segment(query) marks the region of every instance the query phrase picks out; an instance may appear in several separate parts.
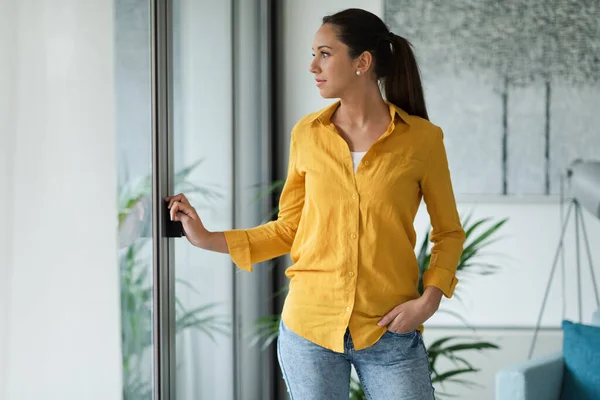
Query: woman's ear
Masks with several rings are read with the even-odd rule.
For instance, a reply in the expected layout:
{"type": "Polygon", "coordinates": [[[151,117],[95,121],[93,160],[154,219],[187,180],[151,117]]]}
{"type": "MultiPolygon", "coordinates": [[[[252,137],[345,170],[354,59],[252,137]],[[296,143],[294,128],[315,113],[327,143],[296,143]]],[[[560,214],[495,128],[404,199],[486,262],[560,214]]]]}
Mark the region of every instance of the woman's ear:
{"type": "Polygon", "coordinates": [[[357,71],[360,71],[362,75],[363,74],[370,70],[373,62],[373,58],[371,53],[367,51],[364,51],[357,59],[357,63],[356,67],[357,71]]]}

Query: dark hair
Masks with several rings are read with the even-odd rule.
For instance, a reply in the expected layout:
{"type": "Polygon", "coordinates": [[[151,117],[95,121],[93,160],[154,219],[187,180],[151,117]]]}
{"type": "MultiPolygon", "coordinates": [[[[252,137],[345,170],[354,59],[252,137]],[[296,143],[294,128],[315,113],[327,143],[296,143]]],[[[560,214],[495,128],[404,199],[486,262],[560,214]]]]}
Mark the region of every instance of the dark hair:
{"type": "Polygon", "coordinates": [[[323,18],[323,24],[331,24],[336,32],[338,39],[349,47],[349,56],[354,59],[361,55],[364,51],[368,51],[373,55],[374,63],[374,69],[377,79],[382,81],[386,99],[410,114],[429,120],[424,97],[419,70],[410,42],[404,38],[390,32],[385,23],[377,16],[367,11],[360,9],[347,9],[337,13],[323,18]]]}

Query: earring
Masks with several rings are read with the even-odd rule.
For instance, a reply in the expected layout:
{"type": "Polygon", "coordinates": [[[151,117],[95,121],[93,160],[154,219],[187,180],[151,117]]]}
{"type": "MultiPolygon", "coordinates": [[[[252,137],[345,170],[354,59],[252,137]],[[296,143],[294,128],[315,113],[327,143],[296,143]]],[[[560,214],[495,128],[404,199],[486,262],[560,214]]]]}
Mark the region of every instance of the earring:
{"type": "Polygon", "coordinates": [[[356,74],[357,76],[360,75],[361,72],[360,71],[356,71],[356,74]]]}

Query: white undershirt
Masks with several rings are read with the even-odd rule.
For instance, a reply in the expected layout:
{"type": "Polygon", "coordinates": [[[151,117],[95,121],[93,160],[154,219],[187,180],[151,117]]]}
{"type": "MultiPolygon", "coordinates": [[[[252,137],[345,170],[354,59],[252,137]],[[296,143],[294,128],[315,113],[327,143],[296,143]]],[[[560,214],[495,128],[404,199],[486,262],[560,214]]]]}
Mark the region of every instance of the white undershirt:
{"type": "Polygon", "coordinates": [[[366,153],[366,151],[362,151],[364,152],[351,152],[353,163],[354,168],[354,172],[356,173],[358,166],[363,157],[366,153]]]}

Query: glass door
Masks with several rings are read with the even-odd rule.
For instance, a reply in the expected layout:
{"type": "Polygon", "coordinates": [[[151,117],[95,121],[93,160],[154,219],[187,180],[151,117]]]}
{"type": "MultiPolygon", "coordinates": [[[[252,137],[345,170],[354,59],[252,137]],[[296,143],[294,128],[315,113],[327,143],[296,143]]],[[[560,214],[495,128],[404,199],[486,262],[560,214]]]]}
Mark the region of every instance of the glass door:
{"type": "MultiPolygon", "coordinates": [[[[196,210],[209,231],[222,231],[239,227],[251,227],[267,221],[273,212],[264,194],[271,185],[270,103],[271,80],[269,75],[270,55],[270,0],[168,0],[172,7],[171,20],[172,44],[170,73],[172,130],[170,149],[172,170],[173,194],[184,193],[196,210]]],[[[229,255],[207,251],[194,247],[185,239],[173,240],[170,269],[174,273],[172,295],[175,332],[174,348],[176,400],[214,399],[273,399],[274,345],[264,347],[265,339],[271,336],[269,329],[259,329],[264,318],[273,313],[273,269],[271,264],[257,265],[252,273],[240,270],[233,264],[229,255]]]]}
{"type": "Polygon", "coordinates": [[[115,5],[115,24],[117,137],[119,160],[119,227],[123,384],[124,400],[234,398],[233,341],[231,330],[233,271],[228,255],[209,253],[194,247],[181,237],[180,225],[169,222],[163,198],[174,193],[185,192],[208,226],[218,231],[231,227],[232,204],[231,199],[231,112],[231,3],[189,0],[116,0],[115,5]]]}
{"type": "MultiPolygon", "coordinates": [[[[231,1],[191,0],[173,0],[173,61],[172,65],[173,119],[174,193],[184,193],[196,210],[207,228],[212,231],[222,231],[231,227],[233,211],[232,200],[232,123],[233,119],[232,100],[232,56],[231,1]]],[[[185,239],[174,241],[173,268],[175,274],[176,376],[176,400],[213,399],[234,399],[234,339],[232,322],[234,291],[233,283],[235,271],[228,255],[206,251],[195,247],[185,239]]]]}
{"type": "Polygon", "coordinates": [[[209,252],[192,246],[181,234],[181,225],[170,221],[164,197],[184,192],[210,231],[223,231],[240,225],[251,226],[264,222],[271,211],[267,204],[254,198],[269,186],[268,93],[265,54],[268,50],[266,24],[268,1],[254,0],[249,2],[197,0],[117,0],[115,4],[115,34],[118,138],[119,148],[119,236],[121,251],[121,287],[124,400],[173,400],[271,398],[274,346],[266,351],[255,343],[255,321],[272,312],[270,284],[273,279],[271,268],[258,266],[251,275],[236,268],[227,254],[209,252]]]}
{"type": "Polygon", "coordinates": [[[152,60],[152,5],[150,1],[116,0],[114,4],[115,103],[118,185],[118,234],[121,319],[121,354],[123,380],[122,399],[127,400],[149,400],[153,398],[154,384],[153,361],[155,349],[153,314],[154,282],[153,268],[155,252],[152,238],[155,225],[153,221],[153,159],[152,60]]]}

